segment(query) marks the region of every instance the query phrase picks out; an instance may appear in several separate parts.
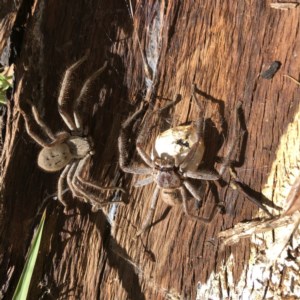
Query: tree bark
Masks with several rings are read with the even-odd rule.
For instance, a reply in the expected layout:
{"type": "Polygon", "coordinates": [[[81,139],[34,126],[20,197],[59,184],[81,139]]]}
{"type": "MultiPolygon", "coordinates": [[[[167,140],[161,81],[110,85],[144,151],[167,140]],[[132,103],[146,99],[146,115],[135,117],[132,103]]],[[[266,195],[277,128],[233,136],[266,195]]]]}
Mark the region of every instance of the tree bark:
{"type": "MultiPolygon", "coordinates": [[[[141,176],[126,174],[119,170],[117,140],[122,122],[140,106],[151,88],[155,108],[163,107],[177,92],[183,97],[172,115],[151,120],[149,138],[145,147],[150,152],[156,135],[164,129],[172,118],[177,125],[195,120],[204,114],[208,119],[205,135],[206,148],[202,168],[219,168],[215,158],[224,156],[230,142],[234,137],[234,113],[237,102],[242,100],[243,124],[247,129],[246,138],[237,146],[235,166],[238,176],[249,188],[249,192],[269,205],[268,199],[281,207],[292,184],[299,175],[300,156],[299,133],[299,85],[282,75],[299,76],[299,8],[284,11],[270,8],[269,2],[255,0],[230,2],[210,1],[138,1],[132,3],[134,14],[132,20],[128,1],[83,1],[23,0],[17,14],[13,30],[21,27],[11,46],[15,72],[13,96],[8,106],[5,141],[1,158],[1,203],[0,286],[3,297],[10,300],[22,270],[29,244],[43,208],[47,206],[47,217],[40,250],[31,285],[29,299],[225,299],[276,297],[299,297],[299,274],[287,278],[288,266],[274,277],[268,268],[255,269],[254,259],[262,246],[245,239],[221,252],[218,234],[241,221],[250,220],[259,216],[258,207],[227,185],[220,187],[201,183],[205,202],[198,213],[191,200],[188,207],[200,216],[208,216],[216,199],[225,201],[226,214],[218,214],[208,225],[186,218],[181,207],[168,208],[160,198],[154,217],[158,222],[139,238],[135,236],[147,215],[155,184],[139,188],[132,187],[141,176]],[[68,67],[84,55],[89,48],[90,57],[70,84],[71,100],[75,98],[85,79],[107,61],[109,66],[90,92],[91,96],[82,111],[84,121],[95,143],[95,154],[85,177],[106,185],[122,185],[128,192],[125,206],[117,206],[113,222],[108,221],[108,208],[93,213],[90,206],[65,194],[73,208],[64,215],[62,205],[48,196],[56,192],[59,173],[52,174],[43,172],[36,164],[39,147],[27,134],[18,107],[26,109],[25,99],[31,99],[37,106],[47,124],[56,132],[67,130],[58,113],[57,100],[63,74],[68,67]],[[274,61],[281,61],[281,67],[271,80],[259,76],[274,61]],[[198,98],[206,104],[201,112],[191,99],[191,87],[194,82],[199,90],[198,98]],[[148,63],[154,72],[154,83],[148,80],[139,46],[138,38],[148,63]]],[[[130,145],[130,159],[141,162],[135,151],[135,136],[145,120],[138,120],[133,130],[130,145]]],[[[276,232],[262,238],[266,243],[280,234],[276,232]]],[[[293,269],[300,266],[295,255],[293,269]]],[[[298,239],[294,239],[291,249],[296,249],[298,239]]],[[[225,180],[229,182],[230,176],[226,172],[225,180]]]]}

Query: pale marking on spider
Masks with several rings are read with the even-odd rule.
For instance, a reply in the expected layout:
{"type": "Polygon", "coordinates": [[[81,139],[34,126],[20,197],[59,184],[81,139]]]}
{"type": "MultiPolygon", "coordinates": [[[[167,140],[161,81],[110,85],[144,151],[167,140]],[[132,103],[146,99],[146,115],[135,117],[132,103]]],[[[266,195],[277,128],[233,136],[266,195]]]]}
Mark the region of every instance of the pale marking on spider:
{"type": "MultiPolygon", "coordinates": [[[[201,117],[188,126],[181,126],[175,127],[159,135],[156,141],[152,156],[148,155],[142,146],[146,139],[146,131],[149,129],[148,122],[153,111],[146,117],[145,122],[137,138],[136,145],[137,152],[142,159],[146,167],[127,164],[128,153],[127,153],[129,137],[130,127],[139,117],[144,110],[146,105],[138,110],[123,123],[118,142],[120,167],[124,172],[134,174],[149,176],[137,182],[134,186],[139,187],[155,182],[156,186],[153,193],[149,211],[140,231],[136,234],[139,235],[151,227],[153,218],[159,195],[160,194],[164,202],[172,206],[177,205],[181,205],[185,215],[191,218],[205,223],[209,223],[220,209],[224,207],[223,202],[215,203],[213,208],[209,217],[205,218],[194,215],[189,212],[187,204],[188,198],[187,191],[201,204],[202,200],[198,190],[189,179],[193,179],[211,181],[215,181],[219,186],[218,181],[227,169],[231,170],[232,158],[235,147],[239,140],[243,135],[245,131],[238,130],[239,124],[239,111],[241,107],[241,102],[238,102],[235,112],[234,131],[235,136],[229,144],[226,155],[223,160],[219,171],[198,169],[198,167],[202,160],[205,146],[204,141],[205,119],[201,117]],[[162,140],[167,141],[166,151],[160,144],[162,140]]],[[[269,211],[258,201],[251,196],[243,189],[242,185],[236,175],[231,178],[230,187],[239,191],[262,209],[270,216],[269,211]]],[[[195,95],[196,88],[193,84],[192,91],[192,96],[200,110],[203,111],[202,105],[195,95]]],[[[161,112],[180,101],[177,95],[175,100],[158,111],[161,112]]]]}
{"type": "Polygon", "coordinates": [[[161,133],[156,137],[151,158],[157,157],[161,157],[165,153],[175,158],[175,166],[179,167],[178,166],[182,164],[186,157],[193,147],[198,147],[194,152],[194,154],[187,163],[188,163],[184,168],[192,171],[196,171],[203,157],[205,148],[203,139],[199,139],[197,131],[197,127],[194,122],[189,125],[183,125],[174,127],[167,130],[161,133]]]}
{"type": "Polygon", "coordinates": [[[93,143],[90,137],[84,134],[82,120],[78,110],[79,105],[84,101],[91,86],[95,80],[106,68],[107,62],[84,82],[79,95],[75,100],[72,107],[72,111],[70,114],[65,107],[66,101],[68,97],[68,89],[71,83],[71,79],[73,74],[83,62],[87,60],[88,53],[67,69],[64,74],[58,99],[58,111],[62,119],[69,129],[69,131],[64,131],[54,134],[38,113],[37,108],[29,101],[34,119],[44,133],[52,142],[46,141],[39,137],[33,130],[27,114],[21,109],[20,110],[24,118],[26,130],[30,137],[38,144],[43,147],[38,156],[37,162],[39,167],[45,171],[50,172],[62,171],[58,181],[58,199],[64,206],[66,212],[67,204],[63,197],[64,185],[65,179],[73,196],[91,204],[93,211],[97,210],[102,206],[114,203],[118,203],[123,201],[104,201],[94,194],[88,191],[87,188],[91,188],[98,192],[109,191],[120,191],[125,193],[124,189],[117,187],[104,187],[88,181],[82,178],[82,174],[94,152],[93,149],[93,143]]]}

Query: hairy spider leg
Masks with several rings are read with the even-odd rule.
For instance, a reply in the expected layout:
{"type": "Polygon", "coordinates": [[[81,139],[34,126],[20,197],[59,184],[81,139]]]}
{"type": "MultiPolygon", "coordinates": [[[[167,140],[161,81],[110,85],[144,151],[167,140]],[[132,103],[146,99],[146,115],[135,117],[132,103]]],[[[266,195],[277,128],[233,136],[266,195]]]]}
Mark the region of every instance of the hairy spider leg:
{"type": "Polygon", "coordinates": [[[79,175],[81,174],[88,160],[89,156],[87,156],[80,160],[76,166],[76,168],[73,173],[70,179],[71,181],[71,185],[73,188],[74,192],[76,195],[80,195],[81,198],[84,198],[85,202],[87,202],[91,204],[93,206],[98,206],[100,203],[100,201],[96,196],[89,192],[84,190],[80,185],[77,180],[79,175]]]}
{"type": "Polygon", "coordinates": [[[56,138],[54,134],[50,128],[46,124],[41,117],[35,105],[29,100],[27,100],[28,104],[30,104],[31,105],[32,113],[36,122],[45,133],[50,139],[55,140],[56,138]]]}
{"type": "Polygon", "coordinates": [[[74,175],[80,161],[76,160],[72,165],[67,175],[67,183],[72,194],[73,198],[77,197],[85,202],[87,202],[87,201],[83,195],[77,190],[73,181],[74,175]]]}
{"type": "Polygon", "coordinates": [[[146,152],[143,148],[143,145],[148,135],[149,134],[147,134],[149,130],[148,123],[151,116],[156,113],[160,113],[159,114],[173,106],[175,106],[179,101],[180,103],[181,99],[180,95],[176,94],[172,102],[167,104],[162,108],[154,111],[150,111],[148,115],[146,116],[145,120],[144,125],[140,131],[138,137],[137,136],[136,146],[138,153],[143,160],[148,166],[152,168],[153,166],[153,162],[151,158],[146,152]]]}
{"type": "Polygon", "coordinates": [[[58,192],[58,200],[62,203],[64,207],[67,207],[67,204],[65,200],[64,199],[63,193],[64,189],[64,182],[69,171],[71,166],[71,164],[68,164],[64,169],[60,175],[60,176],[58,180],[58,186],[57,184],[58,192]]]}
{"type": "Polygon", "coordinates": [[[76,126],[80,133],[83,129],[82,119],[78,111],[78,108],[81,103],[85,100],[90,89],[93,83],[102,72],[106,69],[107,65],[107,60],[101,68],[100,68],[89,77],[84,83],[82,88],[81,88],[79,96],[76,99],[73,106],[73,113],[76,126]]]}
{"type": "Polygon", "coordinates": [[[76,191],[84,197],[86,201],[90,202],[93,206],[101,207],[102,206],[117,203],[123,203],[123,201],[121,200],[109,201],[103,201],[101,200],[93,194],[89,192],[85,189],[80,186],[81,183],[82,186],[94,188],[95,190],[99,192],[108,191],[120,191],[123,193],[127,192],[123,189],[118,187],[103,187],[90,182],[82,178],[82,173],[91,156],[90,154],[87,154],[79,163],[73,176],[72,181],[72,185],[74,186],[74,190],[76,191]],[[79,181],[80,184],[78,184],[79,181]]]}
{"type": "Polygon", "coordinates": [[[230,173],[231,177],[231,181],[229,185],[232,189],[237,190],[243,195],[247,198],[253,203],[263,210],[268,216],[273,217],[273,216],[263,204],[257,199],[252,196],[244,189],[243,185],[237,176],[233,169],[232,164],[233,158],[232,158],[235,148],[238,143],[240,139],[242,139],[245,133],[245,129],[239,129],[240,122],[239,113],[242,105],[242,101],[238,101],[235,111],[234,122],[234,138],[229,145],[227,152],[222,162],[219,173],[222,177],[226,169],[228,169],[230,173]]]}
{"type": "Polygon", "coordinates": [[[76,129],[76,125],[74,121],[67,111],[66,110],[65,104],[66,102],[65,101],[68,97],[69,88],[71,80],[71,78],[74,72],[82,63],[86,61],[89,55],[88,51],[82,58],[73,64],[66,70],[64,74],[58,99],[58,110],[61,116],[65,123],[71,131],[75,131],[76,129]]]}
{"type": "Polygon", "coordinates": [[[147,216],[144,222],[143,223],[142,228],[138,231],[136,235],[138,236],[140,235],[149,228],[151,227],[152,222],[157,204],[158,198],[160,192],[160,188],[157,186],[156,187],[154,190],[151,200],[150,208],[149,208],[147,216]]]}
{"type": "MultiPolygon", "coordinates": [[[[34,132],[34,131],[27,115],[20,107],[19,109],[24,119],[25,123],[26,130],[29,136],[38,144],[43,147],[48,147],[52,144],[50,143],[45,141],[34,132]]],[[[34,118],[37,123],[41,126],[41,128],[48,137],[53,141],[52,137],[54,137],[54,136],[51,130],[41,119],[41,118],[33,104],[28,100],[27,101],[31,106],[33,113],[34,118]]]]}
{"type": "Polygon", "coordinates": [[[218,205],[215,204],[211,213],[209,217],[207,218],[200,217],[192,214],[189,212],[187,204],[187,192],[185,188],[186,187],[179,187],[182,198],[183,210],[186,216],[188,217],[204,223],[210,223],[218,211],[218,205]]]}
{"type": "Polygon", "coordinates": [[[152,174],[152,168],[148,167],[141,168],[140,166],[128,165],[127,161],[128,155],[128,144],[129,138],[128,134],[129,132],[129,128],[145,109],[145,105],[142,105],[136,112],[130,116],[123,122],[118,140],[119,156],[119,160],[120,166],[123,171],[127,173],[136,174],[143,174],[148,175],[152,174]]]}
{"type": "Polygon", "coordinates": [[[234,150],[240,139],[242,139],[246,131],[244,130],[240,130],[239,128],[240,123],[239,112],[241,108],[243,102],[239,101],[238,102],[236,106],[234,117],[234,126],[233,130],[234,134],[234,138],[231,141],[228,147],[227,154],[226,152],[225,156],[222,161],[221,167],[219,171],[219,175],[223,176],[224,172],[231,166],[233,158],[234,150]]]}
{"type": "Polygon", "coordinates": [[[153,182],[154,180],[153,176],[148,176],[150,177],[147,177],[143,179],[137,181],[134,185],[134,187],[141,187],[149,184],[153,182]]]}

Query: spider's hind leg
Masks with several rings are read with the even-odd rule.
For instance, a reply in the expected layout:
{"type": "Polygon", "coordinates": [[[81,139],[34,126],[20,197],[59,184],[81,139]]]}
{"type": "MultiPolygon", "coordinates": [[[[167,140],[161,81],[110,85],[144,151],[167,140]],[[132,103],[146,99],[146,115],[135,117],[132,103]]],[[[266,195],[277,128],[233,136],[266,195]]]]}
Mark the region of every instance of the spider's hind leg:
{"type": "Polygon", "coordinates": [[[63,197],[64,191],[64,182],[67,176],[69,171],[70,171],[71,165],[72,164],[68,164],[64,169],[61,174],[58,180],[58,186],[57,184],[58,192],[57,190],[58,200],[63,204],[64,208],[64,212],[68,211],[67,210],[67,203],[64,199],[64,195],[63,197]]]}
{"type": "Polygon", "coordinates": [[[155,210],[157,203],[160,190],[158,187],[156,187],[153,193],[149,210],[146,218],[143,224],[141,229],[137,232],[136,236],[139,236],[144,232],[151,227],[152,221],[154,216],[155,210]]]}
{"type": "Polygon", "coordinates": [[[209,216],[209,217],[206,218],[197,216],[190,213],[188,209],[187,202],[187,192],[185,187],[181,187],[180,190],[180,191],[182,198],[182,204],[183,210],[186,216],[195,220],[199,221],[203,223],[210,223],[214,217],[220,209],[220,205],[216,204],[215,203],[213,209],[211,212],[209,216]]]}
{"type": "Polygon", "coordinates": [[[104,187],[88,181],[82,178],[82,172],[84,168],[90,157],[90,155],[88,155],[79,162],[75,172],[74,173],[72,180],[72,185],[74,189],[77,194],[81,195],[81,198],[84,198],[86,202],[88,202],[94,207],[99,208],[102,206],[117,203],[125,203],[121,200],[111,201],[102,200],[99,196],[97,196],[93,193],[89,192],[86,188],[91,188],[98,192],[98,193],[102,193],[104,191],[120,191],[123,193],[127,192],[122,188],[118,187],[104,187]]]}

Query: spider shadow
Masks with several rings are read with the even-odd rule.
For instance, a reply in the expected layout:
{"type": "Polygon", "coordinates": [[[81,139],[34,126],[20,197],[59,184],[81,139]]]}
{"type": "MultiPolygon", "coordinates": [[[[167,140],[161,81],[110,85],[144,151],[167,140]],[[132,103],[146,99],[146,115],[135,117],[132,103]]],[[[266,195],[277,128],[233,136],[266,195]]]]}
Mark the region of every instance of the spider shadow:
{"type": "Polygon", "coordinates": [[[195,85],[195,90],[194,88],[195,94],[198,94],[204,98],[208,100],[212,103],[217,105],[218,109],[218,111],[222,119],[222,121],[221,119],[222,124],[219,124],[222,129],[222,131],[221,133],[225,139],[227,138],[228,128],[228,124],[224,116],[225,116],[225,104],[224,100],[220,99],[218,99],[207,93],[201,90],[195,85]]]}
{"type": "MultiPolygon", "coordinates": [[[[81,212],[65,216],[68,218],[73,219],[73,215],[82,218],[88,218],[91,226],[95,226],[100,234],[102,242],[102,248],[107,258],[107,264],[112,268],[116,270],[122,286],[126,292],[129,299],[145,299],[139,279],[138,272],[135,265],[132,261],[126,250],[118,244],[114,237],[111,234],[111,226],[102,210],[100,210],[94,213],[90,211],[90,205],[85,203],[76,203],[76,208],[81,212]]],[[[58,218],[59,225],[57,227],[58,232],[63,232],[68,234],[67,238],[63,240],[57,236],[55,241],[53,238],[52,242],[57,246],[51,248],[51,252],[49,253],[49,257],[56,257],[56,261],[61,261],[66,245],[72,240],[76,239],[76,246],[79,250],[82,246],[80,242],[82,239],[81,237],[84,232],[83,230],[79,229],[71,231],[63,229],[65,225],[65,220],[58,218]]],[[[51,209],[56,209],[56,207],[53,203],[49,209],[51,215],[51,209]]],[[[75,286],[74,288],[68,290],[68,292],[73,291],[77,293],[75,286]]],[[[46,264],[53,265],[51,260],[47,260],[46,264]]],[[[56,293],[61,297],[58,290],[56,293]]]]}
{"type": "Polygon", "coordinates": [[[115,269],[118,273],[121,284],[126,292],[129,299],[145,299],[145,295],[143,294],[141,285],[139,281],[139,275],[134,264],[135,263],[131,263],[131,259],[126,250],[122,248],[111,234],[111,227],[110,223],[106,219],[106,217],[102,211],[98,211],[97,218],[101,220],[105,220],[103,226],[99,226],[98,222],[95,223],[103,241],[103,248],[107,254],[108,262],[109,266],[115,269]]]}

